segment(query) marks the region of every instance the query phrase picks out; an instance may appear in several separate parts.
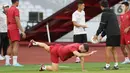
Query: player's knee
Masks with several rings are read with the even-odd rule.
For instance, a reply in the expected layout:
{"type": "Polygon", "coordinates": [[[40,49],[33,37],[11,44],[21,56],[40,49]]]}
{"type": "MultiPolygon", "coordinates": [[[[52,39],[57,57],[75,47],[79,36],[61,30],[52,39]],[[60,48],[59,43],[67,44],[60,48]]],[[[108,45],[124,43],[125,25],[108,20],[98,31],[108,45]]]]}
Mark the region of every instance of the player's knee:
{"type": "Polygon", "coordinates": [[[58,65],[53,63],[52,66],[52,70],[54,71],[58,71],[58,65]]]}

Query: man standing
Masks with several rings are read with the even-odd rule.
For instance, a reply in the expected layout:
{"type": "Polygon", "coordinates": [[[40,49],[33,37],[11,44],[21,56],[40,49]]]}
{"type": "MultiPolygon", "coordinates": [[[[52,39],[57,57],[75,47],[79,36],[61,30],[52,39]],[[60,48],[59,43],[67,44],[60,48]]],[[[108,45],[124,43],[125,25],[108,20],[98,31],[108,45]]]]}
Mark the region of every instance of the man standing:
{"type": "Polygon", "coordinates": [[[8,9],[7,13],[7,17],[8,31],[8,36],[10,40],[10,45],[7,52],[9,54],[5,56],[7,57],[6,58],[5,65],[11,65],[10,62],[10,56],[13,56],[13,66],[23,66],[21,65],[17,62],[18,48],[20,39],[19,28],[21,32],[24,39],[26,36],[24,30],[21,26],[20,22],[19,11],[16,7],[18,7],[19,3],[19,0],[11,0],[12,2],[12,6],[8,9]]]}
{"type": "MultiPolygon", "coordinates": [[[[85,22],[85,11],[84,13],[85,4],[81,1],[79,2],[78,3],[78,8],[72,15],[72,21],[74,26],[73,31],[74,29],[74,34],[73,39],[75,43],[87,43],[87,37],[86,33],[87,35],[85,28],[86,30],[87,26],[85,22]]],[[[76,59],[76,63],[80,62],[80,60],[78,56],[76,59]]]]}
{"type": "Polygon", "coordinates": [[[129,56],[128,58],[128,53],[126,47],[129,49],[130,49],[130,17],[129,4],[128,2],[123,2],[121,5],[121,7],[123,11],[123,12],[120,16],[120,25],[121,39],[121,49],[123,53],[123,54],[125,57],[125,61],[121,63],[124,64],[130,63],[129,56]]]}
{"type": "Polygon", "coordinates": [[[101,8],[103,11],[101,18],[101,21],[98,29],[95,36],[94,35],[94,40],[97,40],[98,39],[98,35],[102,32],[105,31],[107,37],[106,44],[106,64],[104,68],[102,69],[107,70],[111,69],[110,68],[110,53],[112,53],[113,57],[115,63],[113,69],[117,70],[119,69],[118,66],[118,60],[117,56],[116,47],[120,46],[120,31],[118,22],[117,17],[113,10],[108,7],[109,5],[108,6],[108,1],[106,0],[101,0],[100,3],[101,8]]]}
{"type": "Polygon", "coordinates": [[[6,17],[6,13],[9,7],[10,6],[6,4],[4,5],[3,6],[3,14],[5,15],[1,16],[0,17],[0,60],[4,60],[4,59],[1,54],[2,49],[3,47],[3,55],[4,57],[7,53],[7,49],[9,45],[9,42],[7,34],[7,23],[6,19],[7,21],[6,17]]]}

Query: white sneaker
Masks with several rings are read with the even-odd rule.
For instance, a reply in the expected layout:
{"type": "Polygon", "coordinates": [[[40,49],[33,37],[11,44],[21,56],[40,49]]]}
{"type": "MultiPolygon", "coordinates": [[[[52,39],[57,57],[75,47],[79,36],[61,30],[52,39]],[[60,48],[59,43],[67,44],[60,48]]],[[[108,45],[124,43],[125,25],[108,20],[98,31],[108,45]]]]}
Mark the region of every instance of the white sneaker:
{"type": "Polygon", "coordinates": [[[76,57],[76,59],[75,63],[80,63],[80,58],[78,57],[76,57]]]}
{"type": "Polygon", "coordinates": [[[24,66],[18,63],[14,64],[13,65],[13,66],[18,67],[22,67],[24,66]]]}
{"type": "Polygon", "coordinates": [[[11,64],[5,64],[5,66],[11,66],[11,64]]]}
{"type": "Polygon", "coordinates": [[[120,64],[126,64],[130,63],[130,60],[125,60],[125,61],[120,64]]]}
{"type": "Polygon", "coordinates": [[[0,60],[4,60],[5,58],[0,55],[0,60]]]}

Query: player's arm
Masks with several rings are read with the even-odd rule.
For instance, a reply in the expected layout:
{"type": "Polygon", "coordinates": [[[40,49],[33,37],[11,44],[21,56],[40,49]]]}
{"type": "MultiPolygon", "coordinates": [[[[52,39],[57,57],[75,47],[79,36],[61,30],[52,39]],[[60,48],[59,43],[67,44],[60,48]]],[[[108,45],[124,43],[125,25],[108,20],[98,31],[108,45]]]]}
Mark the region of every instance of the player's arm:
{"type": "Polygon", "coordinates": [[[82,71],[85,71],[84,64],[84,57],[80,57],[81,62],[80,60],[82,71]]]}
{"type": "Polygon", "coordinates": [[[78,57],[82,57],[89,56],[91,54],[83,53],[79,53],[78,51],[74,51],[73,54],[78,57]]]}
{"type": "MultiPolygon", "coordinates": [[[[130,20],[129,20],[129,26],[125,28],[124,32],[127,34],[130,30],[130,20]]],[[[129,17],[130,18],[130,16],[129,14],[129,17]]],[[[129,13],[130,14],[130,11],[129,13]]]]}
{"type": "Polygon", "coordinates": [[[126,32],[127,34],[130,29],[130,26],[129,26],[124,30],[125,34],[126,32]]]}
{"type": "Polygon", "coordinates": [[[25,38],[26,38],[26,36],[25,32],[20,23],[20,18],[17,16],[15,16],[16,23],[22,34],[22,37],[25,38]]]}
{"type": "MultiPolygon", "coordinates": [[[[124,32],[127,33],[130,31],[130,23],[129,21],[129,26],[125,28],[124,32]]],[[[130,14],[130,12],[128,13],[130,14]]],[[[128,16],[130,17],[130,15],[128,16]]],[[[130,22],[130,19],[129,20],[130,22]]]]}
{"type": "Polygon", "coordinates": [[[25,38],[26,38],[26,35],[24,29],[22,27],[20,22],[19,11],[17,8],[15,11],[15,19],[16,23],[22,34],[22,37],[25,38]]]}
{"type": "Polygon", "coordinates": [[[17,16],[15,16],[15,18],[17,25],[21,32],[24,32],[24,30],[21,25],[20,22],[20,18],[17,16]]]}
{"type": "Polygon", "coordinates": [[[93,51],[89,53],[80,53],[77,51],[73,51],[73,54],[78,57],[82,57],[89,56],[95,53],[96,52],[98,51],[93,51]]]}
{"type": "Polygon", "coordinates": [[[101,21],[98,29],[96,33],[96,37],[97,36],[104,30],[107,25],[108,18],[107,13],[103,13],[101,17],[101,21]]]}
{"type": "Polygon", "coordinates": [[[20,20],[20,16],[19,18],[20,14],[19,16],[19,10],[17,9],[15,9],[14,14],[16,23],[18,27],[22,33],[25,32],[21,25],[20,20]]]}
{"type": "Polygon", "coordinates": [[[105,30],[103,30],[100,36],[99,40],[101,41],[106,34],[105,30]]]}
{"type": "Polygon", "coordinates": [[[80,27],[87,28],[87,25],[83,25],[79,24],[75,21],[73,21],[73,25],[77,27],[80,27]]]}
{"type": "Polygon", "coordinates": [[[7,26],[9,23],[8,22],[8,18],[6,13],[6,22],[7,26]]]}
{"type": "Polygon", "coordinates": [[[104,30],[107,25],[107,22],[108,18],[107,13],[103,13],[101,17],[101,21],[97,31],[96,34],[93,39],[96,40],[98,39],[98,35],[104,30]]]}
{"type": "MultiPolygon", "coordinates": [[[[130,30],[130,19],[129,22],[129,26],[125,28],[124,32],[127,34],[130,30]]],[[[130,15],[129,16],[130,18],[130,15]]]]}
{"type": "Polygon", "coordinates": [[[106,34],[105,30],[103,30],[101,34],[101,37],[104,37],[106,34]]]}

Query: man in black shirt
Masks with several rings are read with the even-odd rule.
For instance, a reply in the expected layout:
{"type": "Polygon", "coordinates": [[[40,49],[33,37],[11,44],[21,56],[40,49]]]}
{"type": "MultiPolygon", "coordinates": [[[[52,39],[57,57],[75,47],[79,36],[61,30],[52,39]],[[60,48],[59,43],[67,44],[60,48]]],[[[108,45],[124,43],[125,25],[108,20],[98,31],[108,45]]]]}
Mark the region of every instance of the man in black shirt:
{"type": "Polygon", "coordinates": [[[115,63],[113,69],[117,70],[118,68],[119,70],[118,65],[118,60],[117,56],[116,47],[120,46],[120,31],[118,22],[117,17],[113,10],[109,8],[108,1],[106,0],[101,0],[100,3],[101,8],[103,11],[101,18],[101,21],[98,29],[95,36],[94,35],[94,40],[97,40],[99,34],[103,32],[104,30],[107,37],[106,42],[106,55],[105,53],[106,57],[106,66],[102,69],[106,70],[109,70],[110,68],[110,53],[112,53],[114,60],[115,63]]]}

